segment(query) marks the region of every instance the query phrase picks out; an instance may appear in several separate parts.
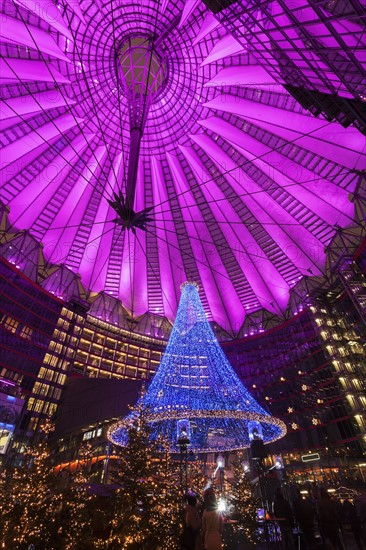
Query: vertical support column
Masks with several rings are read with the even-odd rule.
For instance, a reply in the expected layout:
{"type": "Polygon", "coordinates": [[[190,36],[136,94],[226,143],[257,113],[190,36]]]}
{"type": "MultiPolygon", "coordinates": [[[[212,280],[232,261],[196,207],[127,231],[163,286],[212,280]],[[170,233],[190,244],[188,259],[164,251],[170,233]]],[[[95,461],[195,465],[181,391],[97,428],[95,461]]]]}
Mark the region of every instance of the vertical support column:
{"type": "Polygon", "coordinates": [[[140,148],[143,132],[141,128],[135,127],[131,128],[130,135],[130,141],[129,158],[127,179],[126,196],[126,206],[128,210],[133,210],[137,180],[140,148]]]}
{"type": "Polygon", "coordinates": [[[362,274],[352,265],[350,259],[341,263],[338,268],[338,275],[343,287],[346,291],[366,328],[366,282],[362,274]]]}

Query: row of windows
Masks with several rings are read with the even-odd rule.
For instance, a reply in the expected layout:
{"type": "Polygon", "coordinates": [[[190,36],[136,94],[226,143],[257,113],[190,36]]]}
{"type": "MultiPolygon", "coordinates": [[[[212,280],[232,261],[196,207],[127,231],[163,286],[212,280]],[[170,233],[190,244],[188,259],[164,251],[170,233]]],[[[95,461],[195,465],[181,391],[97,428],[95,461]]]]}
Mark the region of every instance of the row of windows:
{"type": "Polygon", "coordinates": [[[148,379],[149,372],[145,369],[136,368],[126,365],[118,367],[114,366],[112,371],[104,370],[96,368],[77,362],[75,362],[72,369],[72,372],[85,376],[92,378],[126,378],[126,377],[134,379],[148,379]]]}
{"type": "Polygon", "coordinates": [[[85,335],[85,330],[80,340],[80,349],[87,352],[91,352],[96,355],[103,356],[115,357],[119,355],[128,353],[129,354],[140,357],[149,358],[156,361],[161,361],[162,352],[134,345],[130,343],[116,340],[112,341],[108,338],[102,343],[99,341],[92,341],[89,334],[85,335]],[[89,338],[85,337],[89,336],[89,338]]]}
{"type": "Polygon", "coordinates": [[[0,323],[3,327],[5,329],[13,333],[19,332],[20,337],[29,340],[32,338],[33,330],[31,327],[24,325],[20,325],[19,321],[8,315],[4,314],[0,317],[0,323]]]}
{"type": "Polygon", "coordinates": [[[57,401],[60,399],[61,393],[62,390],[51,385],[45,384],[47,383],[36,382],[34,385],[33,389],[33,393],[38,395],[41,396],[46,397],[46,395],[49,399],[53,399],[57,401]]]}
{"type": "Polygon", "coordinates": [[[41,399],[30,398],[28,401],[27,410],[33,412],[40,413],[44,415],[47,415],[52,416],[55,412],[57,408],[57,405],[48,401],[41,399]]]}
{"type": "Polygon", "coordinates": [[[46,380],[55,384],[63,385],[65,383],[66,379],[66,375],[61,372],[55,370],[49,369],[42,367],[39,373],[38,378],[46,380]]]}
{"type": "Polygon", "coordinates": [[[83,433],[83,438],[82,436],[83,441],[87,441],[101,436],[103,432],[103,430],[100,426],[99,428],[94,429],[83,433]]]}
{"type": "Polygon", "coordinates": [[[148,361],[144,358],[140,358],[129,355],[119,356],[117,360],[112,361],[112,360],[95,356],[82,351],[80,351],[75,354],[75,360],[90,366],[100,368],[113,372],[118,372],[122,369],[127,366],[137,367],[147,371],[155,371],[159,363],[156,361],[148,361]]]}

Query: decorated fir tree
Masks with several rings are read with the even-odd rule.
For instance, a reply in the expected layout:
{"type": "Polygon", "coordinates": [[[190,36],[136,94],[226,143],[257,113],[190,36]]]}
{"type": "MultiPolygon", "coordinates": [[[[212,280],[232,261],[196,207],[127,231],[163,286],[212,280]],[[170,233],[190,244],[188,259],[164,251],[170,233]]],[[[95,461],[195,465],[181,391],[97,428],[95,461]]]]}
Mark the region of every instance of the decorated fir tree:
{"type": "Polygon", "coordinates": [[[108,541],[104,545],[100,540],[99,547],[120,548],[127,550],[150,550],[168,548],[172,550],[178,547],[182,496],[179,484],[179,471],[170,454],[168,443],[158,438],[151,441],[151,430],[146,420],[146,411],[139,405],[135,411],[135,419],[128,432],[128,438],[125,446],[121,448],[116,482],[120,487],[116,492],[114,503],[114,516],[112,522],[112,531],[108,541]]]}
{"type": "Polygon", "coordinates": [[[172,460],[172,456],[169,451],[169,444],[166,440],[158,439],[156,451],[160,451],[155,455],[157,459],[156,465],[155,484],[155,496],[154,505],[151,518],[155,535],[153,548],[168,548],[174,550],[179,548],[178,542],[180,533],[182,528],[182,511],[183,497],[179,477],[179,467],[176,461],[172,460]]]}
{"type": "MultiPolygon", "coordinates": [[[[154,474],[154,448],[162,436],[167,442],[171,453],[176,453],[178,444],[182,450],[188,446],[194,453],[208,453],[230,451],[249,446],[253,432],[258,431],[266,443],[282,437],[287,431],[283,422],[270,416],[249,393],[228,361],[211,328],[199,297],[199,289],[196,283],[188,281],[181,286],[182,294],[175,322],[162,360],[146,391],[139,401],[140,417],[134,411],[110,427],[108,434],[110,440],[123,448],[121,471],[126,478],[121,482],[127,494],[125,506],[130,509],[129,518],[125,522],[121,514],[116,519],[120,524],[117,529],[125,541],[122,548],[143,548],[141,540],[147,540],[144,533],[145,526],[152,528],[151,519],[154,515],[158,486],[150,480],[154,474]],[[138,493],[141,507],[136,506],[138,493]],[[144,418],[141,426],[139,418],[144,418]]],[[[251,510],[243,524],[247,530],[251,510]]],[[[150,540],[149,550],[155,547],[150,540]]],[[[244,500],[249,503],[247,493],[244,500]]]]}
{"type": "Polygon", "coordinates": [[[48,438],[53,429],[52,423],[48,419],[40,430],[40,437],[38,443],[28,449],[21,457],[21,463],[18,467],[9,469],[2,473],[0,507],[3,547],[9,549],[18,549],[27,548],[31,544],[44,548],[59,548],[57,541],[58,537],[59,514],[61,505],[61,495],[56,489],[56,479],[53,473],[52,462],[48,445],[48,438]]]}
{"type": "Polygon", "coordinates": [[[89,482],[92,457],[92,449],[89,443],[80,448],[76,470],[70,478],[69,488],[63,494],[61,518],[63,523],[60,527],[60,531],[64,540],[65,548],[70,550],[76,548],[80,550],[87,550],[93,547],[94,536],[93,533],[93,510],[96,499],[96,495],[90,492],[90,486],[89,482]]]}
{"type": "Polygon", "coordinates": [[[8,478],[6,470],[2,467],[0,470],[0,544],[2,547],[6,547],[5,541],[8,533],[8,523],[10,519],[9,514],[11,505],[9,501],[10,497],[9,491],[7,489],[7,482],[8,478]]]}
{"type": "Polygon", "coordinates": [[[259,505],[258,500],[253,495],[253,488],[250,482],[250,478],[249,473],[244,471],[243,466],[243,452],[238,452],[235,460],[233,463],[233,478],[230,499],[230,504],[233,509],[233,517],[236,521],[236,529],[243,532],[246,541],[255,542],[256,518],[256,513],[259,505]]]}
{"type": "Polygon", "coordinates": [[[197,496],[198,502],[203,495],[204,490],[207,484],[207,477],[205,474],[205,467],[203,461],[198,458],[199,457],[194,456],[192,460],[188,461],[188,492],[193,494],[197,496]]]}

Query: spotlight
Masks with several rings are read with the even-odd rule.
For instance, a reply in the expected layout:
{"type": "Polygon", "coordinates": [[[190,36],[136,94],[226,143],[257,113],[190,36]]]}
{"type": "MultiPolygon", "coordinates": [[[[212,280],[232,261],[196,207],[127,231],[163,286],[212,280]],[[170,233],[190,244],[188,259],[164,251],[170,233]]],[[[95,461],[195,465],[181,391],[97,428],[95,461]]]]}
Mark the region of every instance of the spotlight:
{"type": "Polygon", "coordinates": [[[221,512],[225,512],[226,510],[226,503],[224,499],[220,499],[218,503],[218,511],[221,512]]]}

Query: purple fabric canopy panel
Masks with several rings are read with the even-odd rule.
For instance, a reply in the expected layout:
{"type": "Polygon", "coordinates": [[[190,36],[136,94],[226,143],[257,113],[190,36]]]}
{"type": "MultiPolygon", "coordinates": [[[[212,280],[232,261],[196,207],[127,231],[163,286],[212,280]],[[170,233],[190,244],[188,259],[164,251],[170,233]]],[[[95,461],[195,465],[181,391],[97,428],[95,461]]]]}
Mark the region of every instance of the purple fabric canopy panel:
{"type": "Polygon", "coordinates": [[[291,287],[304,277],[324,274],[326,248],[338,228],[354,224],[354,205],[349,200],[365,164],[365,138],[353,124],[346,128],[337,121],[314,115],[290,94],[279,56],[267,55],[269,43],[307,75],[306,85],[317,91],[361,100],[361,83],[351,87],[350,79],[341,77],[341,63],[318,57],[314,49],[317,44],[353,60],[358,69],[365,68],[365,43],[356,18],[314,7],[312,1],[298,0],[292,15],[277,2],[269,2],[262,11],[256,2],[238,1],[216,16],[200,1],[145,0],[141,2],[74,0],[52,5],[47,0],[2,2],[1,58],[1,201],[10,208],[11,235],[26,230],[42,245],[47,267],[64,264],[69,272],[79,275],[86,290],[103,292],[122,302],[122,308],[135,318],[147,312],[174,320],[184,279],[199,282],[205,314],[232,335],[238,334],[246,315],[262,308],[279,317],[284,317],[291,287]],[[234,32],[229,17],[232,12],[243,25],[234,32]],[[244,26],[242,15],[245,8],[250,16],[244,26]],[[343,41],[333,42],[340,33],[343,41]]]}

